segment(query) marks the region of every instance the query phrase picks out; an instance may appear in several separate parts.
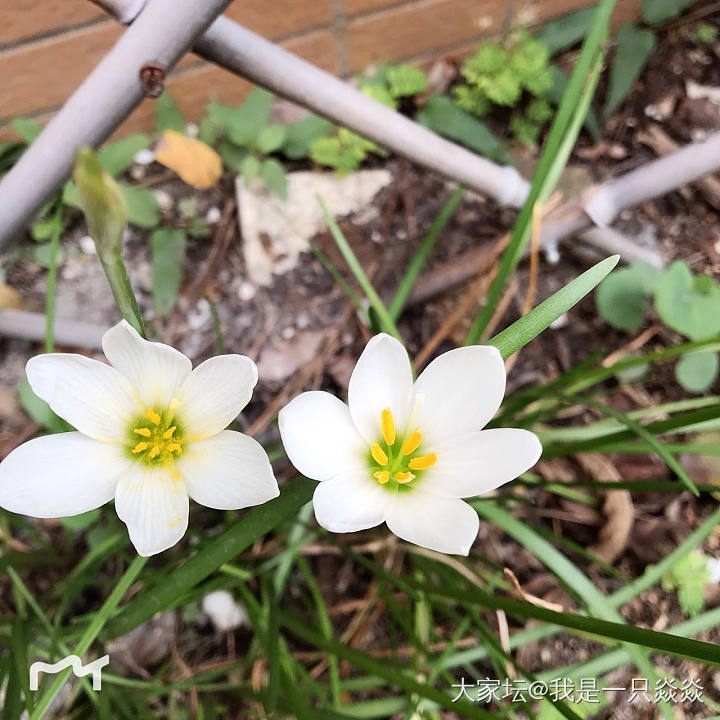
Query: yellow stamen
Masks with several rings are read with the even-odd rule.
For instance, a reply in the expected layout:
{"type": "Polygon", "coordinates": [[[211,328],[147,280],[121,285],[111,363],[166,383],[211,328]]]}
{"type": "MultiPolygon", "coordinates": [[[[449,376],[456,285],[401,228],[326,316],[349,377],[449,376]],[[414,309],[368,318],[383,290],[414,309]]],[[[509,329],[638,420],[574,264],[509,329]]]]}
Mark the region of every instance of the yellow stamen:
{"type": "Polygon", "coordinates": [[[148,418],[154,425],[158,426],[161,421],[161,416],[152,408],[148,408],[146,413],[148,418]]]}
{"type": "Polygon", "coordinates": [[[154,458],[158,456],[160,454],[161,450],[161,446],[157,445],[154,445],[149,454],[149,458],[154,458]]]}
{"type": "Polygon", "coordinates": [[[137,434],[144,437],[150,437],[151,435],[151,430],[148,428],[142,427],[144,428],[137,428],[133,429],[133,433],[137,434]]]}
{"type": "Polygon", "coordinates": [[[396,436],[396,432],[394,420],[391,410],[388,407],[381,412],[381,423],[383,436],[388,446],[392,446],[395,442],[396,436]]]}
{"type": "Polygon", "coordinates": [[[390,473],[386,469],[382,471],[378,471],[373,473],[373,477],[377,480],[379,484],[383,485],[389,482],[390,478],[390,473]]]}
{"type": "Polygon", "coordinates": [[[388,457],[377,442],[371,444],[371,454],[374,460],[381,466],[385,466],[388,462],[388,457]]]}
{"type": "Polygon", "coordinates": [[[176,452],[181,453],[182,451],[182,447],[180,443],[174,442],[172,443],[168,443],[165,447],[165,449],[169,452],[176,452]]]}
{"type": "Polygon", "coordinates": [[[408,468],[415,470],[424,470],[434,465],[437,461],[437,454],[433,452],[426,455],[412,458],[408,464],[408,468]]]}
{"type": "Polygon", "coordinates": [[[395,472],[395,479],[398,483],[403,484],[409,483],[416,477],[413,473],[409,472],[395,472]]]}
{"type": "Polygon", "coordinates": [[[135,454],[142,452],[148,448],[149,444],[146,442],[140,442],[133,448],[132,453],[135,454]]]}
{"type": "Polygon", "coordinates": [[[171,439],[176,429],[176,426],[173,426],[163,433],[163,438],[167,440],[171,439]]]}
{"type": "Polygon", "coordinates": [[[411,435],[406,439],[402,446],[401,451],[403,455],[407,456],[412,454],[419,446],[422,440],[422,434],[416,428],[411,435]]]}

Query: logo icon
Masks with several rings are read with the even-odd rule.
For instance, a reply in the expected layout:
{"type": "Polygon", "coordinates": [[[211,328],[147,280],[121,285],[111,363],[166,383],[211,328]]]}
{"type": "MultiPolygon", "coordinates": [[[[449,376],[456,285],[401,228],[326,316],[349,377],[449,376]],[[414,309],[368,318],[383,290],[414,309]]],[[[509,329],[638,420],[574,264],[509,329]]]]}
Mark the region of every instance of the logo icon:
{"type": "Polygon", "coordinates": [[[70,655],[55,663],[51,664],[39,661],[32,663],[30,667],[30,676],[29,687],[31,691],[38,691],[39,676],[41,672],[56,674],[69,666],[72,667],[73,674],[77,677],[83,677],[88,675],[92,675],[92,686],[94,691],[101,691],[101,672],[102,668],[109,664],[109,655],[106,655],[84,666],[82,664],[81,658],[76,655],[70,655]]]}

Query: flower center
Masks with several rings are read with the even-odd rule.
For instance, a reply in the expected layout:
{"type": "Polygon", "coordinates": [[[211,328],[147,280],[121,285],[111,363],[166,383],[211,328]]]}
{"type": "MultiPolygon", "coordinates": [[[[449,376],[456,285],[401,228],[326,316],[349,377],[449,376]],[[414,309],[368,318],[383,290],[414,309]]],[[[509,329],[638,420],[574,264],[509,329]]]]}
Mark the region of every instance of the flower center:
{"type": "Polygon", "coordinates": [[[132,457],[150,465],[171,463],[174,459],[182,453],[184,443],[182,429],[174,416],[174,410],[172,406],[163,412],[151,407],[146,409],[146,413],[135,420],[130,426],[128,448],[132,457]]]}
{"type": "Polygon", "coordinates": [[[407,434],[401,441],[398,437],[394,420],[391,409],[387,408],[381,412],[381,423],[382,439],[370,445],[370,463],[373,478],[381,485],[393,489],[412,484],[424,470],[434,465],[437,461],[437,453],[425,453],[419,452],[423,437],[418,428],[407,434]]]}

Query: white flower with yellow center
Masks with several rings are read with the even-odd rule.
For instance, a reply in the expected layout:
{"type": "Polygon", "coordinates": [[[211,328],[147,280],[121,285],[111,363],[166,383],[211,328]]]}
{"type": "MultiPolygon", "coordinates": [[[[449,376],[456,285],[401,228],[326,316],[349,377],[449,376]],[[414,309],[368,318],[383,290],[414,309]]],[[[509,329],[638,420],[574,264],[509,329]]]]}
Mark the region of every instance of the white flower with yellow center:
{"type": "Polygon", "coordinates": [[[370,339],[350,378],[348,406],[327,392],[305,392],[290,402],[279,414],[280,433],[289,458],[300,472],[320,482],[312,498],[318,524],[333,532],[353,532],[385,523],[400,538],[437,551],[467,555],[479,528],[478,514],[461,499],[483,494],[517,477],[535,464],[543,450],[535,434],[521,429],[482,429],[499,409],[505,390],[505,370],[499,351],[491,346],[470,346],[449,351],[431,362],[414,383],[408,354],[400,342],[385,333],[370,339]]]}
{"type": "Polygon", "coordinates": [[[280,494],[266,453],[256,441],[242,433],[224,430],[249,401],[258,378],[255,363],[243,355],[225,355],[211,358],[193,370],[189,359],[170,346],[145,340],[124,320],[103,336],[103,349],[110,365],[75,354],[45,354],[31,359],[27,364],[27,376],[33,391],[78,431],[42,436],[17,447],[0,465],[0,506],[12,512],[44,518],[71,516],[94,509],[114,498],[118,516],[127,524],[130,538],[139,554],[147,557],[173,546],[184,534],[188,525],[189,496],[202,505],[217,509],[237,509],[261,504],[280,494]]]}

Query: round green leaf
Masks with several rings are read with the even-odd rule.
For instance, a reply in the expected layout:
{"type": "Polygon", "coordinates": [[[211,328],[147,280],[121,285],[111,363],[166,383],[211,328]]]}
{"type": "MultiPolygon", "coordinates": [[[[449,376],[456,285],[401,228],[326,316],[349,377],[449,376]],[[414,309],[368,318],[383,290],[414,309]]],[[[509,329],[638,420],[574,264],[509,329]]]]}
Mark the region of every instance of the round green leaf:
{"type": "Polygon", "coordinates": [[[680,261],[676,261],[665,271],[655,292],[655,307],[660,317],[666,325],[693,340],[700,340],[712,337],[720,333],[720,289],[712,279],[706,276],[694,277],[688,266],[680,261]]]}
{"type": "Polygon", "coordinates": [[[683,388],[689,392],[698,393],[705,392],[713,383],[717,377],[719,364],[718,354],[713,352],[688,353],[682,356],[676,365],[675,370],[676,379],[683,388]]]}
{"type": "Polygon", "coordinates": [[[280,148],[285,140],[286,134],[286,129],[284,125],[277,124],[273,124],[265,127],[259,134],[257,140],[257,147],[259,151],[266,154],[271,153],[280,148]]]}
{"type": "Polygon", "coordinates": [[[596,302],[599,314],[613,327],[625,331],[634,331],[641,327],[644,321],[648,307],[645,286],[639,274],[632,268],[625,268],[611,273],[599,286],[596,295],[596,302]]]}

